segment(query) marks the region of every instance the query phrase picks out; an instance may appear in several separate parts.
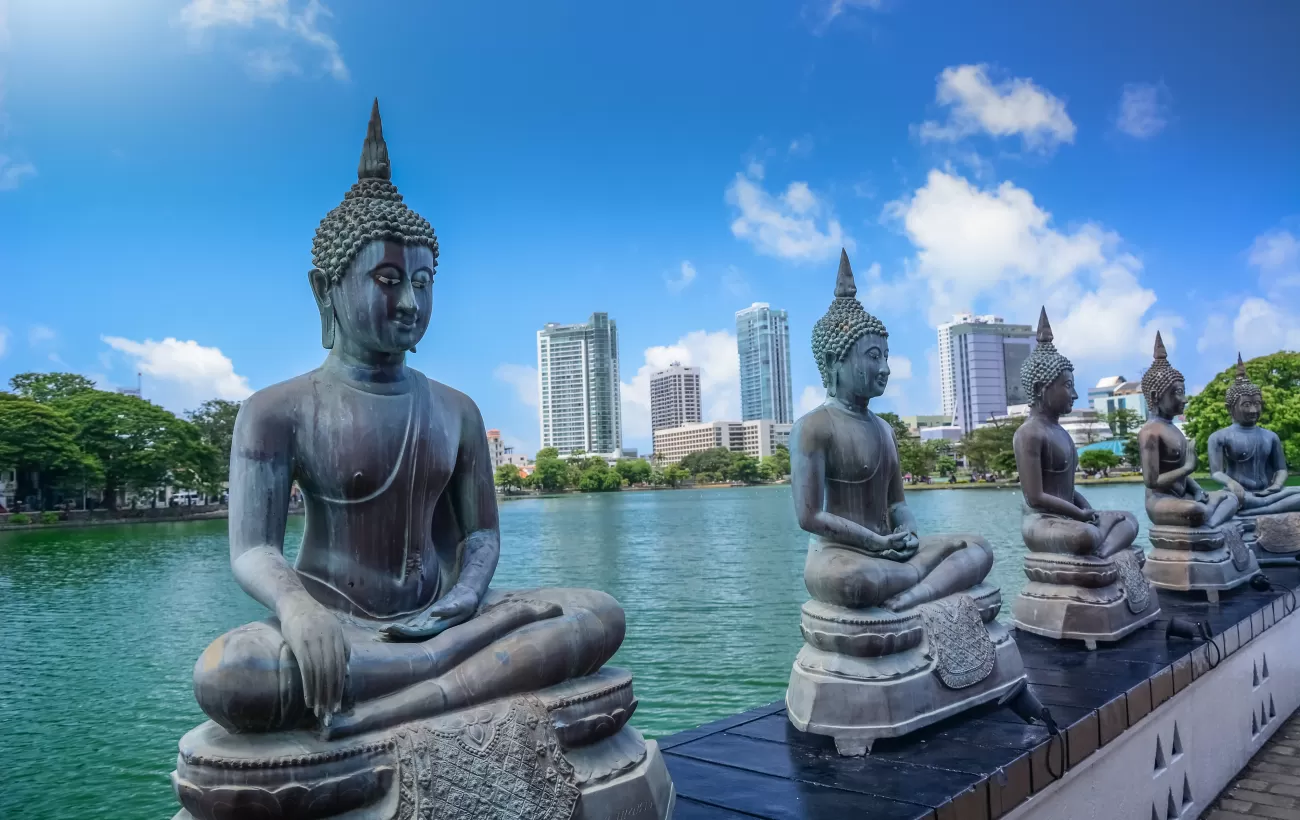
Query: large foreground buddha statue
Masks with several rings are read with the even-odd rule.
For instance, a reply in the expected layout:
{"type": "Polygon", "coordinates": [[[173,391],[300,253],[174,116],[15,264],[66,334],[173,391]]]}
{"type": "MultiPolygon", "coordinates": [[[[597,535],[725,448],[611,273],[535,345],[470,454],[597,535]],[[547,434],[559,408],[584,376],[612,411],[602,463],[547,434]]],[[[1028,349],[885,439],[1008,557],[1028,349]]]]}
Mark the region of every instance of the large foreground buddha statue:
{"type": "Polygon", "coordinates": [[[1245,365],[1239,354],[1234,381],[1226,391],[1225,402],[1234,423],[1211,434],[1208,441],[1208,454],[1211,476],[1239,501],[1238,516],[1261,564],[1293,563],[1300,555],[1300,486],[1286,486],[1288,472],[1285,454],[1279,436],[1271,430],[1258,426],[1264,407],[1262,390],[1248,378],[1245,365]]]}
{"type": "Polygon", "coordinates": [[[233,630],[212,643],[194,666],[194,695],[211,720],[184,736],[173,781],[186,816],[209,818],[541,818],[667,817],[673,790],[657,748],[626,724],[636,705],[628,672],[604,667],[624,638],[624,612],[610,595],[585,589],[494,590],[489,587],[501,551],[497,509],[484,425],[473,400],[407,366],[406,359],[429,327],[438,244],[430,224],[407,207],[393,184],[376,101],[365,140],[356,183],[316,231],[310,277],[328,355],[319,369],[256,393],[243,404],[235,426],[230,469],[230,553],[235,580],[273,616],[233,630]],[[294,481],[305,498],[306,524],[295,562],[284,555],[287,508],[294,481]]]}
{"type": "Polygon", "coordinates": [[[1149,533],[1153,548],[1143,570],[1157,588],[1184,592],[1204,591],[1211,602],[1218,601],[1219,592],[1246,584],[1259,569],[1253,555],[1244,544],[1240,524],[1232,520],[1239,503],[1237,497],[1225,491],[1207,492],[1191,477],[1197,465],[1197,453],[1173,422],[1186,406],[1184,376],[1169,363],[1162,337],[1157,331],[1152,363],[1141,380],[1150,417],[1137,434],[1146,494],[1146,511],[1153,525],[1149,533]]]}
{"type": "Polygon", "coordinates": [[[1136,517],[1125,511],[1095,510],[1075,486],[1078,453],[1073,439],[1058,420],[1071,411],[1077,398],[1072,363],[1056,350],[1045,310],[1040,313],[1035,349],[1021,367],[1022,386],[1030,400],[1030,415],[1013,436],[1013,446],[1024,502],[1021,534],[1028,550],[1023,563],[1028,582],[1011,607],[1016,628],[1052,638],[1082,640],[1092,649],[1099,641],[1116,641],[1157,617],[1160,610],[1156,594],[1140,569],[1145,555],[1133,544],[1139,531],[1136,517]]]}
{"type": "Polygon", "coordinates": [[[833,737],[840,754],[859,755],[869,751],[875,739],[905,734],[1010,692],[1025,677],[1020,655],[1006,628],[995,620],[1001,604],[999,589],[984,582],[995,560],[987,540],[975,535],[921,535],[906,502],[893,428],[869,409],[870,400],[882,394],[889,378],[888,335],[883,324],[860,305],[847,255],[842,253],[833,303],[814,328],[812,350],[828,394],[825,403],[797,421],[791,435],[793,499],[799,525],[811,534],[804,579],[812,599],[802,607],[801,627],[805,642],[794,664],[786,699],[790,721],[800,730],[833,737]]]}

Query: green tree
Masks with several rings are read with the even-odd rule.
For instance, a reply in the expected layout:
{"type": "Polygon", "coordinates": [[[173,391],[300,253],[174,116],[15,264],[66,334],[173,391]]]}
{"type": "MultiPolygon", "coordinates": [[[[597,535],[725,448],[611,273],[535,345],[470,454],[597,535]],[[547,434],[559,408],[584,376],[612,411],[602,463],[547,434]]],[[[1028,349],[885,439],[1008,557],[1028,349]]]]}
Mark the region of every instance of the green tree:
{"type": "Polygon", "coordinates": [[[602,492],[615,491],[621,489],[623,482],[623,478],[617,471],[610,469],[604,460],[599,458],[593,458],[588,460],[583,464],[577,484],[579,490],[583,492],[602,492]]]}
{"type": "Polygon", "coordinates": [[[651,482],[652,468],[649,462],[643,459],[623,459],[616,462],[615,469],[628,484],[645,484],[651,482]]]}
{"type": "Polygon", "coordinates": [[[95,383],[86,377],[77,374],[56,372],[46,373],[26,372],[10,377],[10,386],[17,395],[39,402],[46,403],[67,398],[79,392],[95,389],[95,383]]]}
{"type": "Polygon", "coordinates": [[[1124,438],[1123,453],[1123,459],[1129,464],[1135,467],[1140,467],[1140,450],[1137,435],[1130,434],[1124,438]]]}
{"type": "Polygon", "coordinates": [[[767,456],[762,459],[763,466],[770,471],[770,480],[778,479],[790,474],[790,456],[788,448],[784,445],[778,445],[773,454],[767,456]]]}
{"type": "Polygon", "coordinates": [[[50,503],[51,489],[75,487],[82,477],[98,477],[98,464],[84,453],[77,443],[78,426],[69,415],[55,407],[13,394],[0,392],[0,468],[13,468],[19,476],[19,494],[24,496],[34,491],[43,510],[50,503]],[[40,478],[37,486],[28,486],[33,474],[40,478]]]}
{"type": "Polygon", "coordinates": [[[938,454],[935,447],[928,442],[922,442],[917,438],[909,436],[896,439],[900,466],[903,473],[917,477],[929,475],[933,472],[938,458],[938,454]]]}
{"type": "Polygon", "coordinates": [[[558,457],[558,451],[554,448],[544,448],[537,453],[532,479],[534,486],[548,492],[558,492],[570,486],[570,466],[558,457]]]}
{"type": "Polygon", "coordinates": [[[707,475],[713,476],[726,475],[730,469],[735,454],[724,446],[689,454],[680,461],[680,466],[696,477],[707,475]]]}
{"type": "Polygon", "coordinates": [[[684,481],[690,477],[689,472],[678,464],[670,464],[663,468],[662,473],[663,480],[671,487],[676,488],[684,481]]]}
{"type": "Polygon", "coordinates": [[[1087,472],[1095,473],[1107,471],[1120,463],[1120,456],[1106,449],[1092,449],[1085,451],[1079,455],[1079,466],[1087,472]]]}
{"type": "MultiPolygon", "coordinates": [[[[1258,425],[1276,433],[1281,440],[1288,465],[1300,465],[1300,353],[1283,351],[1246,361],[1245,367],[1250,380],[1261,388],[1264,406],[1258,425]]],[[[1235,376],[1235,364],[1214,377],[1199,394],[1189,400],[1185,413],[1187,421],[1185,432],[1195,443],[1202,468],[1207,467],[1207,445],[1210,434],[1233,423],[1224,402],[1226,393],[1235,376]]]]}
{"type": "Polygon", "coordinates": [[[735,453],[726,476],[731,480],[749,484],[755,483],[760,479],[759,461],[746,453],[735,453]]]}
{"type": "Polygon", "coordinates": [[[958,448],[972,468],[978,471],[993,471],[1006,473],[1014,470],[1014,452],[1012,443],[1015,432],[1024,421],[1024,417],[1017,417],[974,429],[962,439],[958,448]]]}
{"type": "Polygon", "coordinates": [[[1105,420],[1113,436],[1124,437],[1137,431],[1143,423],[1142,417],[1134,410],[1125,407],[1105,413],[1105,420]]]}
{"type": "Polygon", "coordinates": [[[936,461],[936,470],[940,476],[950,476],[956,471],[957,465],[957,461],[950,455],[945,454],[939,456],[936,461]]]}
{"type": "Polygon", "coordinates": [[[523,487],[523,477],[518,467],[513,464],[503,464],[497,468],[494,474],[494,482],[496,486],[508,489],[515,489],[523,487]]]}
{"type": "Polygon", "coordinates": [[[213,474],[216,449],[204,443],[197,427],[140,397],[85,389],[52,404],[67,413],[79,426],[77,441],[82,450],[97,461],[102,471],[104,496],[109,508],[115,507],[117,491],[124,489],[138,493],[149,491],[169,483],[184,489],[199,489],[203,484],[203,476],[213,474]]]}
{"type": "Polygon", "coordinates": [[[188,419],[197,429],[203,442],[215,450],[215,461],[213,474],[208,478],[210,483],[217,486],[228,481],[231,444],[235,422],[241,403],[219,399],[214,399],[205,402],[196,409],[186,413],[188,419]]]}

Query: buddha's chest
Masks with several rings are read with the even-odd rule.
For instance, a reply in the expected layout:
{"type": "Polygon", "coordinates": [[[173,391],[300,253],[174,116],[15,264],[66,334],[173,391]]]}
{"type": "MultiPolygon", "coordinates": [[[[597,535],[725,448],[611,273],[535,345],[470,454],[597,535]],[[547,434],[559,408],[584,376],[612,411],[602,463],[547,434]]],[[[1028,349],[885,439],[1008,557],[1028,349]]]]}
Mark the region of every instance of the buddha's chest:
{"type": "Polygon", "coordinates": [[[426,397],[373,395],[352,391],[316,407],[296,433],[296,478],[307,494],[326,502],[356,503],[401,500],[414,503],[419,495],[440,495],[451,475],[456,455],[455,441],[440,411],[426,397]]]}
{"type": "Polygon", "coordinates": [[[1257,434],[1257,429],[1248,431],[1234,431],[1223,439],[1224,454],[1229,461],[1239,465],[1244,465],[1258,460],[1262,462],[1267,452],[1266,445],[1257,434]]]}
{"type": "Polygon", "coordinates": [[[1041,462],[1045,471],[1056,473],[1066,473],[1073,474],[1077,465],[1077,451],[1073,440],[1068,431],[1058,425],[1054,425],[1048,429],[1043,439],[1044,444],[1041,457],[1041,462]]]}
{"type": "Polygon", "coordinates": [[[897,467],[897,454],[893,442],[881,423],[874,419],[864,420],[848,417],[842,417],[836,420],[834,443],[826,455],[826,477],[834,481],[859,482],[878,477],[887,481],[897,467]]]}
{"type": "Polygon", "coordinates": [[[1185,436],[1174,427],[1161,432],[1159,439],[1160,455],[1160,461],[1162,465],[1175,467],[1183,464],[1187,451],[1187,444],[1185,436]]]}

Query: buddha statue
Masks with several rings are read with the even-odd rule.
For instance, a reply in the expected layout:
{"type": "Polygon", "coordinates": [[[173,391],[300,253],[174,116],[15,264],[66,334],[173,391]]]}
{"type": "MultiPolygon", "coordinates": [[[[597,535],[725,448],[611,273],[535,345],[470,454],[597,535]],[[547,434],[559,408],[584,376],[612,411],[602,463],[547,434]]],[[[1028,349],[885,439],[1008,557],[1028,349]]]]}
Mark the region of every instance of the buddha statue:
{"type": "Polygon", "coordinates": [[[1231,520],[1238,509],[1238,498],[1227,491],[1206,492],[1191,476],[1197,465],[1197,453],[1173,422],[1186,406],[1184,376],[1170,364],[1160,332],[1156,334],[1153,362],[1142,378],[1142,388],[1151,417],[1139,431],[1138,437],[1148,516],[1153,525],[1149,535],[1153,548],[1143,570],[1156,588],[1185,592],[1204,591],[1211,602],[1217,602],[1220,591],[1232,589],[1248,582],[1259,570],[1254,558],[1243,542],[1240,526],[1231,520]]]}
{"type": "Polygon", "coordinates": [[[309,282],[320,313],[325,362],[314,371],[257,392],[242,405],[235,424],[230,469],[229,535],[232,570],[239,585],[273,616],[228,632],[210,645],[194,666],[194,696],[210,720],[183,737],[173,783],[184,810],[177,817],[603,818],[641,806],[645,817],[666,818],[674,795],[658,748],[626,724],[636,705],[628,672],[604,667],[624,638],[624,612],[609,594],[581,589],[494,590],[489,586],[501,552],[498,516],[486,435],[479,411],[471,398],[410,368],[406,360],[429,326],[439,243],[429,223],[406,206],[393,183],[376,100],[362,149],[357,181],[316,231],[309,282]],[[296,481],[304,499],[306,523],[294,563],[283,554],[290,489],[296,481]]]}
{"type": "Polygon", "coordinates": [[[1145,556],[1133,545],[1139,530],[1135,516],[1125,511],[1096,511],[1075,487],[1078,453],[1071,435],[1058,423],[1061,416],[1070,412],[1077,398],[1072,363],[1056,349],[1045,309],[1040,314],[1034,350],[1021,367],[1021,383],[1030,401],[1030,414],[1014,435],[1013,447],[1024,500],[1021,535],[1027,547],[1024,570],[1029,581],[1012,606],[1015,627],[1054,639],[1081,639],[1090,650],[1100,641],[1116,641],[1159,615],[1157,596],[1140,570],[1145,556]]]}
{"type": "Polygon", "coordinates": [[[1292,563],[1300,554],[1300,515],[1292,515],[1300,512],[1300,486],[1286,486],[1288,472],[1285,454],[1279,437],[1274,431],[1257,426],[1264,408],[1262,392],[1248,377],[1244,363],[1238,354],[1235,378],[1224,399],[1234,424],[1210,434],[1207,447],[1211,476],[1236,498],[1247,538],[1253,543],[1261,564],[1292,563]]]}
{"type": "Polygon", "coordinates": [[[1001,604],[999,589],[984,582],[995,560],[987,540],[975,535],[921,535],[906,502],[898,453],[891,426],[870,410],[869,401],[883,393],[890,375],[888,335],[883,324],[860,305],[847,253],[842,252],[833,303],[814,327],[812,349],[828,396],[823,404],[795,422],[791,435],[792,492],[798,522],[811,536],[804,577],[811,600],[802,607],[801,627],[805,642],[794,664],[786,699],[789,718],[798,730],[832,736],[841,755],[866,754],[877,738],[902,735],[1007,693],[1025,677],[1019,652],[1007,629],[995,620],[1001,604]]]}

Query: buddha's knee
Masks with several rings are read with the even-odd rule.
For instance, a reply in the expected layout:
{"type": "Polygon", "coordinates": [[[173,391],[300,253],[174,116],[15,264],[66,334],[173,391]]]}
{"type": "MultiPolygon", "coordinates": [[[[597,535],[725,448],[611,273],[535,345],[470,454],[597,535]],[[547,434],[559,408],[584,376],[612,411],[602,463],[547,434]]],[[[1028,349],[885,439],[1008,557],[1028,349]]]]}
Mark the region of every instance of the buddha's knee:
{"type": "Polygon", "coordinates": [[[995,558],[992,548],[986,539],[980,536],[962,536],[967,545],[966,549],[978,563],[978,565],[982,570],[981,578],[985,577],[992,569],[995,558]]]}
{"type": "Polygon", "coordinates": [[[298,666],[278,630],[270,624],[258,622],[234,629],[211,643],[195,665],[193,679],[195,697],[203,711],[214,721],[233,732],[265,732],[290,728],[296,725],[306,713],[298,666]]]}
{"type": "Polygon", "coordinates": [[[1101,532],[1097,527],[1079,522],[1064,522],[1052,521],[1049,526],[1026,527],[1023,533],[1027,545],[1033,551],[1080,555],[1090,555],[1096,553],[1102,542],[1101,532]]]}

